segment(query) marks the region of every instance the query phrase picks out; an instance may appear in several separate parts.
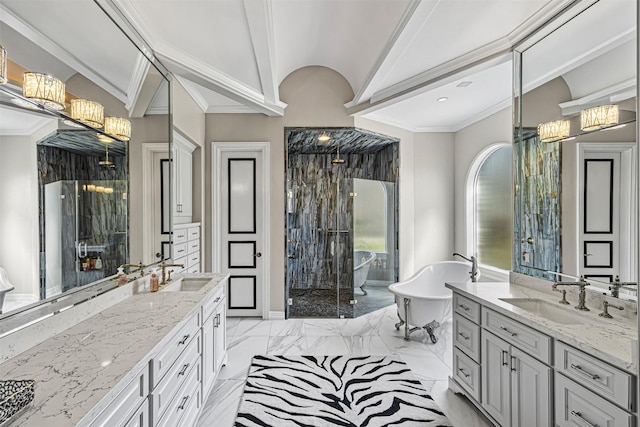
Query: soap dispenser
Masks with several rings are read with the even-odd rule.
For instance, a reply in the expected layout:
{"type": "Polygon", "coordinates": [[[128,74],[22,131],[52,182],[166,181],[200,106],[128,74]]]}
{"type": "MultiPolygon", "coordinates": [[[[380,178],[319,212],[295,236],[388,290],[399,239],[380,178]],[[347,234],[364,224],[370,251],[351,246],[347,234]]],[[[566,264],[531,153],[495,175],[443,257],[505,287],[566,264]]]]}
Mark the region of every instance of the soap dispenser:
{"type": "Polygon", "coordinates": [[[121,286],[127,283],[128,281],[127,275],[124,272],[124,268],[122,267],[118,267],[117,270],[117,282],[118,286],[121,286]]]}
{"type": "Polygon", "coordinates": [[[157,292],[159,287],[159,281],[158,277],[156,273],[152,273],[150,281],[151,292],[157,292]]]}

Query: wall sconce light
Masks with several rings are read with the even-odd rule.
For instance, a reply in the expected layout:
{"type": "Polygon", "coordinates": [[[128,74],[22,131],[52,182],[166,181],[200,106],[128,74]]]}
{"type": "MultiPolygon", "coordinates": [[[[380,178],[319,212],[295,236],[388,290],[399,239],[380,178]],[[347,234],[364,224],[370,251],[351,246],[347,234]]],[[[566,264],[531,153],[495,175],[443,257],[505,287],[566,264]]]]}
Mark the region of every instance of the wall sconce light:
{"type": "Polygon", "coordinates": [[[0,47],[0,84],[5,84],[7,81],[7,53],[5,49],[1,46],[0,47]]]}
{"type": "MultiPolygon", "coordinates": [[[[104,121],[104,107],[100,104],[93,101],[82,99],[72,99],[70,102],[70,117],[93,128],[102,128],[104,121]]],[[[81,127],[74,122],[69,120],[65,120],[65,123],[72,126],[81,127]]]]}
{"type": "Polygon", "coordinates": [[[581,130],[586,132],[593,131],[609,126],[617,124],[619,120],[619,113],[617,105],[606,105],[602,106],[599,106],[581,111],[580,116],[581,130]]]}
{"type": "Polygon", "coordinates": [[[537,131],[541,141],[544,142],[551,142],[564,139],[569,136],[570,132],[570,122],[567,120],[560,120],[556,121],[548,122],[538,125],[537,131]]]}
{"type": "Polygon", "coordinates": [[[104,132],[122,141],[126,142],[130,140],[131,134],[131,122],[127,119],[116,117],[106,117],[104,121],[104,132]]]}
{"type": "Polygon", "coordinates": [[[23,96],[39,103],[48,108],[59,111],[65,108],[64,102],[65,98],[65,84],[58,79],[50,75],[40,73],[28,72],[24,72],[23,96]]]}

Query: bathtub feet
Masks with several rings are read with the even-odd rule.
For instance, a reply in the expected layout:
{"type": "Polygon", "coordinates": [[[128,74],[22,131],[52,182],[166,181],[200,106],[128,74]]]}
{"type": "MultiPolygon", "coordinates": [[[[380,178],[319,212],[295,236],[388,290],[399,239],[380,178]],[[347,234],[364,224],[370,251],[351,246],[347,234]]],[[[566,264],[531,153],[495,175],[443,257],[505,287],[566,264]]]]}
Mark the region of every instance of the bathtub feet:
{"type": "Polygon", "coordinates": [[[399,313],[399,311],[397,311],[397,315],[399,319],[399,322],[395,324],[395,329],[399,331],[400,327],[404,325],[405,323],[403,319],[401,317],[399,313]]]}
{"type": "Polygon", "coordinates": [[[436,329],[440,327],[441,325],[438,321],[434,320],[423,327],[429,335],[430,339],[431,339],[432,343],[436,343],[438,339],[437,338],[434,333],[436,329]]]}

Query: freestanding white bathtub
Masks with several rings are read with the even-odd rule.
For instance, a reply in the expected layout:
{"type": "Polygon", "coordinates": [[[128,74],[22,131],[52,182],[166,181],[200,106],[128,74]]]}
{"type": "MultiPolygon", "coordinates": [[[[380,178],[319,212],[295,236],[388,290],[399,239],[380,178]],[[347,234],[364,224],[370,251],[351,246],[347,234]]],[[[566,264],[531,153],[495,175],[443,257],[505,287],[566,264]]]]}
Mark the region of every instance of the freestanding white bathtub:
{"type": "Polygon", "coordinates": [[[452,261],[444,261],[428,265],[422,268],[406,281],[391,284],[388,288],[395,296],[400,322],[395,325],[397,330],[405,324],[405,340],[409,340],[410,333],[423,328],[427,331],[433,344],[437,342],[437,338],[434,333],[441,323],[451,318],[452,312],[452,295],[451,290],[445,287],[445,282],[465,282],[471,280],[471,264],[466,262],[452,261]]]}

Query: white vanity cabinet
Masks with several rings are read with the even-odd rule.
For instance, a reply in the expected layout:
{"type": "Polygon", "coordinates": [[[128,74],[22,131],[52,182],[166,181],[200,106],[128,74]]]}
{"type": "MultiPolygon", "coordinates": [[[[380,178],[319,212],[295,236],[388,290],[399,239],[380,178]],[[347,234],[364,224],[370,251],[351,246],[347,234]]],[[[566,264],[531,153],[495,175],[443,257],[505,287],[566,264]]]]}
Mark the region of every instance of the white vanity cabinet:
{"type": "Polygon", "coordinates": [[[490,332],[482,330],[482,358],[483,362],[481,371],[482,379],[482,406],[501,426],[532,426],[541,427],[551,425],[551,397],[549,393],[551,386],[551,368],[533,358],[504,340],[495,336],[490,332]]]}
{"type": "Polygon", "coordinates": [[[202,330],[203,342],[202,362],[203,372],[202,390],[205,395],[210,391],[221,368],[226,361],[226,298],[224,294],[224,290],[220,287],[219,291],[212,295],[209,302],[203,305],[203,316],[205,319],[202,330]]]}
{"type": "Polygon", "coordinates": [[[174,224],[173,238],[172,255],[173,263],[183,264],[185,268],[171,267],[177,272],[183,271],[189,273],[198,273],[201,271],[200,266],[201,252],[200,247],[200,223],[174,224]]]}
{"type": "Polygon", "coordinates": [[[631,412],[635,411],[635,392],[636,380],[634,376],[566,344],[561,342],[557,342],[555,353],[555,410],[556,422],[557,426],[596,425],[616,427],[629,427],[635,425],[635,417],[631,412]]]}
{"type": "Polygon", "coordinates": [[[193,189],[192,182],[192,168],[193,170],[192,162],[193,152],[197,146],[175,131],[173,134],[173,146],[172,150],[173,160],[173,178],[174,186],[173,215],[178,223],[183,219],[187,222],[191,222],[192,214],[192,193],[193,189]]]}
{"type": "Polygon", "coordinates": [[[481,358],[480,349],[480,304],[454,292],[453,301],[453,306],[454,310],[453,319],[453,340],[454,344],[453,353],[453,376],[458,381],[459,385],[465,389],[474,400],[481,402],[481,397],[480,362],[481,358]]]}

